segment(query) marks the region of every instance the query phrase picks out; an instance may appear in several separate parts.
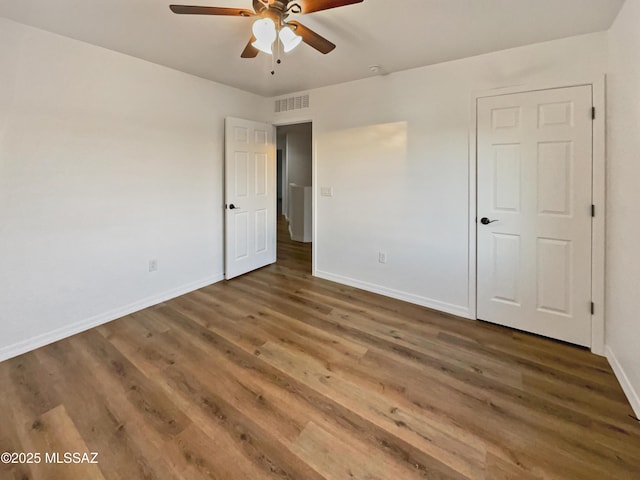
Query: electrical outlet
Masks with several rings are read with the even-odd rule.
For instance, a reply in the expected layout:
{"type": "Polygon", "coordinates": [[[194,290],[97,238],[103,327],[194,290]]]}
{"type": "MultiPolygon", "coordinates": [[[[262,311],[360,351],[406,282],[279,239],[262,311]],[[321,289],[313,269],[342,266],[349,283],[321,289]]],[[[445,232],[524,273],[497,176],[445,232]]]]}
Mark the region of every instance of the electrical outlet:
{"type": "Polygon", "coordinates": [[[158,270],[158,261],[155,259],[151,259],[153,260],[149,260],[149,272],[154,272],[158,270]]]}
{"type": "Polygon", "coordinates": [[[387,256],[385,252],[379,252],[379,263],[384,264],[388,263],[387,262],[387,256]]]}

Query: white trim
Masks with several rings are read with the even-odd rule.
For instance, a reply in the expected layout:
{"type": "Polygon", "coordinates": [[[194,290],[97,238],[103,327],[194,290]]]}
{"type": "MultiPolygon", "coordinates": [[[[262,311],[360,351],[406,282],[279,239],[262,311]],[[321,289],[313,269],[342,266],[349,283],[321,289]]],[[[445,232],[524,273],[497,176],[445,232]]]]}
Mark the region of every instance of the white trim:
{"type": "Polygon", "coordinates": [[[316,209],[318,204],[317,196],[320,189],[318,185],[318,175],[317,170],[318,166],[317,157],[317,144],[316,123],[312,121],[312,204],[312,276],[318,276],[317,264],[318,250],[319,250],[317,241],[318,235],[317,213],[316,209]]]}
{"type": "Polygon", "coordinates": [[[592,316],[592,326],[591,351],[595,354],[604,355],[605,317],[605,273],[605,188],[606,184],[605,171],[606,164],[605,125],[606,114],[605,105],[605,75],[586,80],[513,86],[490,90],[472,92],[469,134],[469,198],[468,285],[469,311],[472,318],[477,319],[477,225],[476,220],[477,206],[477,102],[479,98],[490,97],[535,91],[587,85],[592,87],[593,104],[596,108],[596,118],[593,122],[593,155],[592,199],[596,207],[596,216],[592,221],[592,300],[595,304],[595,312],[592,316]]]}
{"type": "Polygon", "coordinates": [[[506,95],[529,92],[544,90],[552,90],[560,88],[566,88],[578,86],[592,85],[601,83],[604,79],[604,75],[592,78],[584,79],[578,79],[560,80],[553,82],[548,82],[525,84],[487,90],[477,90],[472,92],[472,98],[475,104],[475,99],[487,97],[492,97],[506,95]]]}
{"type": "Polygon", "coordinates": [[[316,270],[314,275],[320,278],[342,284],[350,286],[378,294],[415,304],[435,310],[465,318],[470,319],[474,319],[470,314],[469,309],[465,307],[447,303],[397,290],[371,283],[327,272],[316,270]]]}
{"type": "Polygon", "coordinates": [[[592,298],[595,308],[592,318],[592,337],[591,350],[594,354],[605,355],[605,277],[606,199],[606,115],[605,102],[606,88],[605,84],[606,80],[604,76],[592,83],[593,89],[593,104],[596,109],[596,117],[593,122],[593,168],[592,201],[596,209],[596,214],[592,221],[592,298]]]}
{"type": "Polygon", "coordinates": [[[0,348],[0,362],[36,349],[96,327],[133,313],[191,292],[218,282],[224,279],[224,274],[218,274],[197,282],[191,283],[133,303],[89,318],[36,336],[20,342],[0,348]]]}
{"type": "MultiPolygon", "coordinates": [[[[290,204],[289,195],[289,190],[290,186],[288,181],[289,177],[289,160],[288,135],[284,135],[284,147],[281,151],[283,152],[282,157],[282,176],[281,180],[283,192],[283,196],[282,209],[287,222],[289,221],[289,202],[290,204]]],[[[277,126],[273,126],[276,131],[275,139],[276,149],[278,144],[277,126]]],[[[277,174],[276,176],[276,183],[277,181],[277,174]]]]}
{"type": "Polygon", "coordinates": [[[635,390],[633,386],[610,346],[606,345],[604,349],[606,357],[608,360],[634,412],[636,417],[640,418],[640,394],[635,390]]]}
{"type": "Polygon", "coordinates": [[[470,318],[477,319],[477,209],[477,97],[472,97],[469,121],[469,159],[468,164],[469,176],[468,180],[469,196],[468,229],[469,234],[468,243],[468,306],[470,318]]]}

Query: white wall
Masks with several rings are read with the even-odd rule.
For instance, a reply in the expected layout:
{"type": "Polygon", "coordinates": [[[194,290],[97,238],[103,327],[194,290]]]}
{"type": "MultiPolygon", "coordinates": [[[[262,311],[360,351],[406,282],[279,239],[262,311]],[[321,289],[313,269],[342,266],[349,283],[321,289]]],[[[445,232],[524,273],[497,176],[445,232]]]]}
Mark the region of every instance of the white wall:
{"type": "Polygon", "coordinates": [[[316,274],[328,278],[461,315],[469,314],[468,281],[469,133],[472,92],[516,85],[593,79],[605,73],[606,33],[598,33],[524,47],[314,90],[310,92],[310,111],[275,114],[275,121],[281,123],[301,115],[313,120],[314,131],[317,239],[314,248],[316,274]],[[321,187],[333,187],[333,197],[319,196],[321,187]],[[387,254],[387,264],[377,263],[380,250],[387,254]]]}
{"type": "Polygon", "coordinates": [[[223,271],[222,231],[223,173],[223,117],[230,115],[262,120],[269,116],[265,99],[117,53],[0,19],[0,360],[55,339],[221,278],[223,271]],[[157,258],[159,270],[148,273],[148,260],[157,258]]]}
{"type": "Polygon", "coordinates": [[[608,150],[607,185],[607,207],[606,342],[608,346],[608,356],[638,416],[640,416],[640,301],[640,254],[637,246],[640,235],[640,226],[638,208],[640,204],[640,192],[638,185],[640,178],[640,45],[640,0],[627,0],[608,34],[609,65],[607,83],[608,123],[607,146],[608,150]]]}
{"type": "Polygon", "coordinates": [[[284,127],[286,134],[286,152],[288,171],[288,182],[303,186],[310,186],[312,183],[312,125],[309,123],[304,123],[284,127]]]}

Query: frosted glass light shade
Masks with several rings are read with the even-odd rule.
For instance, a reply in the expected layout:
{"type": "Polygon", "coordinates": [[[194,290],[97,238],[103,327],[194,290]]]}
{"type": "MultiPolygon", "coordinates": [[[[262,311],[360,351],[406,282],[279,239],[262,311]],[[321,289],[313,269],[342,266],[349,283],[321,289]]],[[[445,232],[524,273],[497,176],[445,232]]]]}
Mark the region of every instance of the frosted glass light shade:
{"type": "Polygon", "coordinates": [[[268,18],[258,19],[254,24],[252,28],[253,34],[256,39],[257,40],[251,44],[256,48],[261,51],[268,54],[272,54],[272,43],[277,39],[277,34],[274,22],[268,18]]]}
{"type": "Polygon", "coordinates": [[[279,33],[279,37],[283,47],[285,53],[289,52],[299,45],[302,40],[302,38],[294,33],[294,31],[289,27],[283,27],[279,33]]]}

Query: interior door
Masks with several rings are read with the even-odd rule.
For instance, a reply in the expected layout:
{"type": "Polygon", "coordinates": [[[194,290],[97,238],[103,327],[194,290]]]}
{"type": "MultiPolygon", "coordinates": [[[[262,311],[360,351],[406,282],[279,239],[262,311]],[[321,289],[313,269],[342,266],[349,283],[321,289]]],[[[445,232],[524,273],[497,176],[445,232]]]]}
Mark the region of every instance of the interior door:
{"type": "Polygon", "coordinates": [[[577,86],[478,99],[477,159],[478,163],[477,290],[477,314],[480,319],[585,346],[591,344],[591,242],[592,218],[592,86],[577,86]]]}
{"type": "Polygon", "coordinates": [[[225,120],[225,278],[230,279],[275,262],[276,258],[276,175],[274,129],[272,125],[230,117],[225,120]]]}

